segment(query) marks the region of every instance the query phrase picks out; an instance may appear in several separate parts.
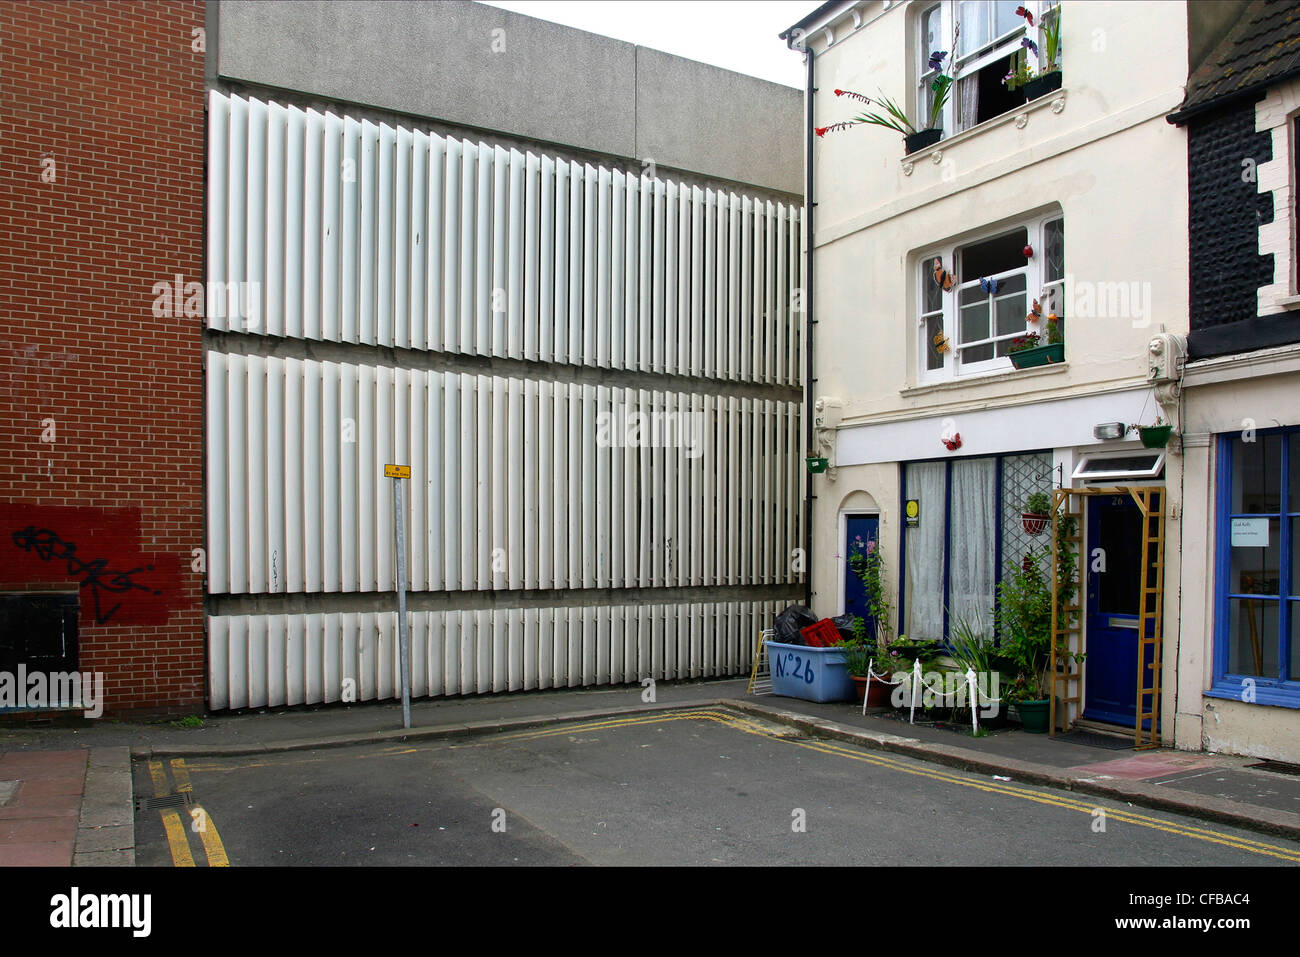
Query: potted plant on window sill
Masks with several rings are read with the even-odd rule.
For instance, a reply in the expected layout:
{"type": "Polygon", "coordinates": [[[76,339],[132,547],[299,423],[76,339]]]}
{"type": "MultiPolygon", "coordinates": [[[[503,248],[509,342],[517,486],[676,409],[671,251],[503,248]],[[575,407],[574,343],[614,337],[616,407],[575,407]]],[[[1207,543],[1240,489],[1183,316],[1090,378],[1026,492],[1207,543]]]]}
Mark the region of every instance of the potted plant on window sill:
{"type": "Polygon", "coordinates": [[[1027,497],[1022,514],[1022,524],[1027,534],[1035,536],[1042,534],[1050,520],[1051,502],[1049,494],[1045,492],[1034,492],[1027,497]]]}
{"type": "Polygon", "coordinates": [[[1013,339],[1008,355],[1017,370],[1064,362],[1064,344],[1060,320],[1053,314],[1047,321],[1047,344],[1042,343],[1043,338],[1039,333],[1033,332],[1013,339]]]}
{"type": "Polygon", "coordinates": [[[882,111],[863,114],[853,120],[815,129],[816,136],[861,124],[882,126],[903,134],[905,154],[910,154],[938,142],[942,137],[942,128],[938,126],[939,118],[951,81],[950,77],[940,77],[947,82],[941,93],[937,88],[931,111],[924,121],[928,124],[918,130],[903,110],[895,101],[881,93],[873,100],[860,94],[845,90],[835,90],[836,96],[848,96],[862,102],[879,106],[882,111]]]}
{"type": "MultiPolygon", "coordinates": [[[[881,126],[903,134],[905,154],[910,154],[934,144],[942,138],[943,132],[940,123],[944,107],[951,93],[957,70],[951,68],[954,62],[950,51],[932,51],[929,61],[929,69],[939,71],[929,86],[933,94],[929,109],[918,121],[925,124],[919,129],[908,118],[905,111],[898,103],[882,93],[874,100],[861,94],[839,88],[834,91],[836,96],[847,96],[868,105],[880,107],[879,111],[865,113],[852,120],[815,129],[816,136],[862,124],[881,126]],[[946,62],[951,72],[943,70],[946,62]]],[[[956,50],[961,27],[958,23],[954,28],[952,50],[956,50]]]]}
{"type": "MultiPolygon", "coordinates": [[[[1046,63],[1041,73],[1036,77],[1030,77],[1023,83],[1024,91],[1028,100],[1033,100],[1059,89],[1062,83],[1061,72],[1059,64],[1060,40],[1060,7],[1056,6],[1043,15],[1041,28],[1046,56],[1046,63]]],[[[1029,27],[1033,27],[1033,14],[1021,7],[1015,11],[1027,20],[1029,27]]],[[[1021,44],[1037,55],[1037,45],[1027,38],[1021,44]]]]}

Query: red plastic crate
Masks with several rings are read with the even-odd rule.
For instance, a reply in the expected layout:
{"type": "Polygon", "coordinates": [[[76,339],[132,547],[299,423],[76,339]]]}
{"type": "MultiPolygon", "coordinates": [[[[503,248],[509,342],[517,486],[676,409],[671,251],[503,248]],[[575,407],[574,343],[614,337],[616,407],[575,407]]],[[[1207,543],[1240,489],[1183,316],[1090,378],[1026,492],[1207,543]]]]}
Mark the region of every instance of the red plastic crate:
{"type": "Polygon", "coordinates": [[[808,646],[815,647],[830,647],[840,640],[841,636],[831,619],[825,618],[814,624],[801,629],[801,635],[808,646]]]}

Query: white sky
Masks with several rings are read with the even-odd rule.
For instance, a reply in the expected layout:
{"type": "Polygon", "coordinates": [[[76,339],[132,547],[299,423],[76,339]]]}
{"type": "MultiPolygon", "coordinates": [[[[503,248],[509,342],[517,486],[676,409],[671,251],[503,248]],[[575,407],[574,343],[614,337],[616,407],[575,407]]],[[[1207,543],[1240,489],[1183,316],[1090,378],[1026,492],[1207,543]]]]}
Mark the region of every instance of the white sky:
{"type": "Polygon", "coordinates": [[[496,7],[626,41],[802,89],[805,77],[801,53],[789,50],[778,34],[816,9],[820,0],[479,0],[496,7]]]}

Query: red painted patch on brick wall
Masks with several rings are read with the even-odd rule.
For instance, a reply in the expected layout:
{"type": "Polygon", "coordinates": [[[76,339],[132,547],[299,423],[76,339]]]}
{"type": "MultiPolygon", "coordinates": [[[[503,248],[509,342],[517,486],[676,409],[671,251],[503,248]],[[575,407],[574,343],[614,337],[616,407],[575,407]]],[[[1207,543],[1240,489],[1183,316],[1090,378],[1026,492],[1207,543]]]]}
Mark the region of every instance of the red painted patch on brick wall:
{"type": "Polygon", "coordinates": [[[47,583],[59,581],[78,586],[80,597],[80,621],[96,624],[139,625],[166,624],[173,607],[182,602],[180,560],[175,552],[147,552],[141,541],[139,508],[112,509],[17,505],[0,502],[0,567],[5,568],[4,578],[12,583],[47,583]]]}

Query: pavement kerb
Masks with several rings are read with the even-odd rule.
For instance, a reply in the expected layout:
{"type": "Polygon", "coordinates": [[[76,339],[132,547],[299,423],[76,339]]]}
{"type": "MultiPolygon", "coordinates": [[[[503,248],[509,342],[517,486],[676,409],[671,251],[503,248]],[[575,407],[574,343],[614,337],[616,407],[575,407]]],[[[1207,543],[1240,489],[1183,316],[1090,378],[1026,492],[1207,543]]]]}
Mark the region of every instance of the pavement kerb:
{"type": "Polygon", "coordinates": [[[88,751],[82,798],[73,853],[73,866],[135,866],[135,842],[130,757],[127,747],[95,747],[88,751]]]}
{"type": "Polygon", "coordinates": [[[568,711],[546,715],[452,723],[406,729],[391,729],[232,745],[210,744],[175,744],[131,748],[131,757],[144,760],[171,757],[259,755],[304,750],[314,750],[377,743],[399,743],[410,740],[427,740],[527,730],[557,723],[587,721],[646,713],[655,713],[717,706],[722,703],[713,699],[691,702],[668,702],[627,707],[568,711]]]}
{"type": "Polygon", "coordinates": [[[993,755],[969,749],[876,732],[749,701],[722,699],[715,704],[794,727],[816,736],[837,740],[871,749],[896,753],[970,772],[1007,776],[1016,781],[1086,794],[1296,840],[1300,840],[1300,814],[1231,801],[1133,780],[1097,781],[1088,773],[993,755]]]}

